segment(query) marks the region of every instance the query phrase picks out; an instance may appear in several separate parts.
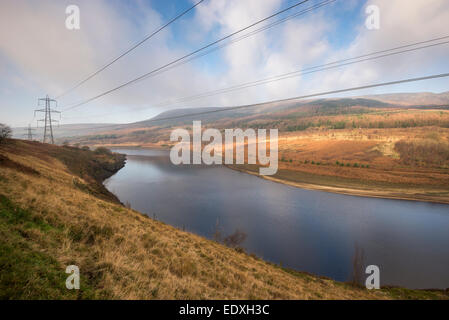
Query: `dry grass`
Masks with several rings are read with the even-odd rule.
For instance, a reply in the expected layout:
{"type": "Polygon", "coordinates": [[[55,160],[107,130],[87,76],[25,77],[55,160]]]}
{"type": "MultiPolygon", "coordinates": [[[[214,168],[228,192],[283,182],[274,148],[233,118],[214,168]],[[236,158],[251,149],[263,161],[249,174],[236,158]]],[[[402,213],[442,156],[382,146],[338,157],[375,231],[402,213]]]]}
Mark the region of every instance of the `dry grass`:
{"type": "MultiPolygon", "coordinates": [[[[409,290],[393,296],[390,289],[372,292],[333,281],[297,272],[288,271],[214,242],[177,229],[126,208],[112,200],[101,199],[76,187],[74,180],[89,186],[89,182],[71,173],[63,163],[52,157],[40,157],[31,149],[40,147],[18,142],[14,147],[5,148],[0,146],[0,151],[12,161],[36,171],[39,175],[26,173],[9,166],[0,166],[0,194],[17,207],[30,211],[32,221],[39,221],[48,228],[26,227],[19,221],[12,228],[20,233],[20,241],[36,252],[51,257],[60,268],[60,272],[64,275],[65,266],[75,264],[79,266],[82,278],[81,286],[85,291],[81,298],[148,299],[382,299],[395,297],[444,298],[442,293],[424,293],[420,291],[418,296],[409,290]],[[19,148],[15,153],[13,148],[19,148]]],[[[39,294],[38,289],[23,292],[20,298],[47,298],[39,294]]],[[[11,238],[1,240],[13,245],[15,240],[11,238]]],[[[38,276],[46,279],[47,275],[43,273],[38,276]]]]}
{"type": "Polygon", "coordinates": [[[449,129],[425,127],[416,129],[362,129],[314,131],[298,133],[289,133],[281,136],[279,141],[280,169],[301,172],[305,174],[355,180],[367,186],[381,183],[392,186],[397,185],[402,188],[427,188],[448,191],[449,182],[448,167],[449,169],[448,148],[449,129]]]}

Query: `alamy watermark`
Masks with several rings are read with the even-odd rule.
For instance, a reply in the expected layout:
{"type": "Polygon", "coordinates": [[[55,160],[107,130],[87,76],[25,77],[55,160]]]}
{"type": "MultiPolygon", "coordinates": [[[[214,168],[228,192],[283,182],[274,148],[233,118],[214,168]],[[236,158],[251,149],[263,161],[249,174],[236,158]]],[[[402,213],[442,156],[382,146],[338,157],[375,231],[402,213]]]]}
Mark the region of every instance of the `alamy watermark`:
{"type": "Polygon", "coordinates": [[[380,28],[380,8],[376,5],[370,5],[366,7],[365,12],[367,15],[367,17],[365,21],[365,25],[368,30],[379,30],[380,28]]]}
{"type": "Polygon", "coordinates": [[[380,289],[380,270],[378,266],[374,265],[370,265],[366,267],[365,273],[370,275],[366,279],[365,283],[365,287],[369,290],[376,289],[380,289]]]}
{"type": "Polygon", "coordinates": [[[193,121],[192,136],[192,140],[189,131],[179,128],[172,131],[170,137],[170,142],[179,142],[171,148],[170,155],[171,162],[176,165],[185,164],[195,164],[218,165],[223,164],[223,150],[224,152],[224,164],[245,164],[245,149],[247,149],[247,164],[261,164],[259,171],[260,175],[274,175],[278,169],[278,129],[270,129],[268,138],[266,129],[258,129],[257,132],[253,129],[249,128],[244,131],[241,129],[224,129],[225,136],[224,141],[220,130],[211,128],[202,131],[201,121],[193,121]],[[209,143],[203,147],[203,142],[209,143]]]}
{"type": "Polygon", "coordinates": [[[69,5],[68,7],[67,5],[65,12],[67,16],[65,21],[65,25],[68,30],[79,30],[80,28],[80,10],[78,6],[76,5],[69,5]]]}
{"type": "Polygon", "coordinates": [[[69,265],[68,267],[67,265],[65,272],[70,275],[67,277],[66,282],[66,288],[70,290],[75,289],[77,290],[80,289],[80,274],[79,267],[75,265],[69,265]]]}

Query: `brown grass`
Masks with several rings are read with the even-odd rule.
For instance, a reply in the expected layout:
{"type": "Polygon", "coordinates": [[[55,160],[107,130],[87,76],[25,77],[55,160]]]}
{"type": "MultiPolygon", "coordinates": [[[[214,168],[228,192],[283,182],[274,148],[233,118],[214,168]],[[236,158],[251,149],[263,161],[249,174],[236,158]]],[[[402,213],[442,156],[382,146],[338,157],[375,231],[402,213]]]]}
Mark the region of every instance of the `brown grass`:
{"type": "MultiPolygon", "coordinates": [[[[50,233],[29,229],[25,240],[35,250],[53,257],[60,265],[62,274],[66,265],[73,264],[79,265],[84,285],[94,288],[94,297],[121,299],[352,299],[384,299],[393,297],[389,290],[369,291],[338,282],[280,268],[217,243],[177,229],[126,208],[112,200],[100,199],[75,187],[74,180],[89,186],[89,182],[73,174],[61,161],[49,156],[44,158],[38,155],[37,149],[45,150],[45,146],[20,142],[11,147],[2,147],[1,152],[14,162],[38,171],[40,176],[28,174],[16,168],[0,166],[0,192],[18,206],[26,209],[56,230],[50,233]]],[[[445,298],[444,294],[417,296],[423,298],[445,298]]],[[[406,291],[410,297],[418,297],[410,291],[406,291]]]]}

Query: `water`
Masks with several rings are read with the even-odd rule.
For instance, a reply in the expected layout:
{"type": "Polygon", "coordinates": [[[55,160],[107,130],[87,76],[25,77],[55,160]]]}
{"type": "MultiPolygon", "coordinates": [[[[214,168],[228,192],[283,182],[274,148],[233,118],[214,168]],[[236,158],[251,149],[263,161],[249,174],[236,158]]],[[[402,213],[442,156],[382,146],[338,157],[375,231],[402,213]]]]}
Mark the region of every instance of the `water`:
{"type": "Polygon", "coordinates": [[[218,221],[223,234],[228,235],[238,229],[246,233],[247,237],[242,246],[250,253],[254,253],[266,260],[299,270],[329,277],[341,281],[349,280],[352,273],[354,252],[356,247],[363,251],[365,265],[375,264],[380,267],[382,285],[396,285],[411,288],[449,288],[449,205],[407,201],[358,197],[305,190],[276,183],[220,166],[175,166],[170,163],[167,151],[132,149],[118,149],[113,151],[129,154],[126,166],[105,182],[106,187],[120,198],[123,203],[129,202],[133,208],[169,224],[212,239],[218,221]]]}

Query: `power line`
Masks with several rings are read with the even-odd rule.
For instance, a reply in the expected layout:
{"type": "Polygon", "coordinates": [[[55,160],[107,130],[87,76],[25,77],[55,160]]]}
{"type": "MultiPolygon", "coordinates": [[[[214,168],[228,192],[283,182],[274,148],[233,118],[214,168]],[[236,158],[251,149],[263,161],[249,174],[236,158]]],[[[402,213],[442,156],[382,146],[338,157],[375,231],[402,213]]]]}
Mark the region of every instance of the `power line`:
{"type": "MultiPolygon", "coordinates": [[[[354,91],[372,88],[381,87],[399,84],[408,83],[427,80],[449,77],[449,73],[442,73],[444,74],[439,74],[415,78],[411,78],[405,79],[362,86],[354,87],[323,92],[304,95],[295,97],[276,100],[269,101],[256,104],[249,105],[245,105],[233,107],[224,107],[221,109],[176,116],[166,117],[155,119],[150,119],[145,121],[146,123],[151,122],[156,122],[160,121],[177,119],[196,116],[215,113],[224,112],[247,108],[260,106],[268,104],[279,103],[311,98],[354,91]]],[[[97,127],[94,129],[100,129],[124,126],[124,124],[118,124],[114,125],[110,125],[101,127],[97,127]]]]}
{"type": "Polygon", "coordinates": [[[218,46],[212,48],[200,54],[195,55],[177,63],[145,77],[136,81],[138,82],[142,81],[150,77],[155,76],[185,64],[189,62],[202,57],[223,48],[240,41],[246,39],[259,33],[281,24],[287,21],[324,6],[333,3],[339,0],[327,0],[320,3],[314,5],[306,9],[290,15],[267,25],[252,31],[246,34],[234,39],[232,39],[218,46]]]}
{"type": "MultiPolygon", "coordinates": [[[[196,59],[200,58],[213,52],[245,39],[249,37],[257,34],[268,29],[276,26],[282,23],[305,14],[306,13],[330,4],[339,0],[327,0],[316,4],[304,10],[295,13],[274,22],[260,28],[252,31],[235,39],[231,40],[204,52],[193,56],[174,64],[169,67],[160,70],[140,79],[135,82],[139,82],[144,80],[151,76],[155,76],[167,71],[185,64],[196,59]]],[[[75,103],[73,106],[69,106],[65,111],[67,111],[79,103],[75,103]]]]}
{"type": "Polygon", "coordinates": [[[63,93],[56,97],[56,99],[60,98],[65,95],[74,90],[98,74],[126,55],[135,49],[154,36],[174,22],[192,10],[200,4],[206,0],[201,0],[195,4],[172,19],[165,24],[160,27],[152,33],[140,41],[124,52],[107,64],[86,78],[78,83],[74,86],[63,93]]]}
{"type": "Polygon", "coordinates": [[[30,123],[26,129],[26,133],[22,135],[28,138],[27,139],[27,140],[32,141],[33,141],[33,136],[36,135],[32,132],[36,130],[36,129],[31,128],[31,124],[30,123]]]}
{"type": "Polygon", "coordinates": [[[196,50],[177,59],[173,60],[173,61],[155,69],[136,78],[116,87],[98,95],[81,102],[63,110],[64,111],[70,110],[78,107],[92,101],[104,96],[129,85],[134,83],[147,77],[178,62],[190,57],[210,47],[234,36],[255,26],[270,19],[309,1],[310,0],[304,0],[299,2],[298,2],[291,6],[286,8],[247,26],[226,36],[215,41],[196,50]]]}
{"type": "MultiPolygon", "coordinates": [[[[299,76],[332,69],[345,66],[368,61],[383,58],[408,52],[411,52],[449,43],[449,41],[441,42],[395,52],[390,52],[400,49],[415,47],[418,45],[430,43],[435,41],[448,39],[449,35],[433,39],[400,46],[384,50],[374,52],[354,57],[339,60],[316,66],[308,67],[300,70],[266,78],[229,87],[210,91],[199,94],[181,98],[174,100],[170,100],[154,105],[157,107],[174,105],[178,103],[192,101],[220,94],[228,93],[233,91],[240,90],[269,83],[288,79],[299,76]]],[[[106,113],[99,116],[107,116],[112,113],[106,113]]]]}
{"type": "Polygon", "coordinates": [[[157,119],[151,119],[146,122],[155,121],[168,120],[173,119],[180,118],[188,116],[193,116],[221,112],[225,111],[229,111],[252,107],[255,107],[267,104],[276,103],[286,102],[290,101],[310,98],[327,95],[347,92],[378,87],[393,85],[398,84],[414,82],[427,80],[439,78],[449,77],[449,73],[443,73],[445,74],[440,74],[422,77],[405,79],[401,80],[394,81],[362,86],[349,88],[330,91],[299,96],[291,98],[282,99],[271,101],[250,105],[246,105],[226,108],[226,110],[215,110],[204,112],[180,116],[169,117],[157,119]]]}
{"type": "Polygon", "coordinates": [[[407,45],[362,55],[360,56],[335,61],[328,63],[291,72],[286,73],[263,79],[244,83],[225,88],[210,91],[190,96],[179,98],[175,100],[167,100],[155,105],[156,107],[173,105],[182,102],[192,101],[220,94],[227,93],[234,91],[282,80],[288,79],[299,76],[332,69],[340,67],[368,61],[419,50],[433,47],[449,43],[449,41],[445,41],[415,48],[379,55],[379,54],[417,45],[436,41],[449,38],[449,36],[448,36],[420,42],[407,45]],[[378,56],[370,57],[377,54],[378,56]]]}
{"type": "Polygon", "coordinates": [[[47,139],[48,138],[52,145],[53,143],[54,145],[53,126],[53,122],[59,122],[56,120],[52,119],[51,114],[54,113],[60,113],[61,112],[51,108],[51,104],[53,103],[57,105],[57,104],[56,100],[52,99],[50,99],[47,94],[46,98],[42,98],[38,99],[38,105],[39,107],[41,101],[45,101],[45,108],[41,109],[37,109],[33,112],[36,114],[36,112],[41,112],[45,113],[44,119],[37,120],[39,123],[40,121],[44,122],[44,128],[43,143],[46,143],[47,139]]]}

